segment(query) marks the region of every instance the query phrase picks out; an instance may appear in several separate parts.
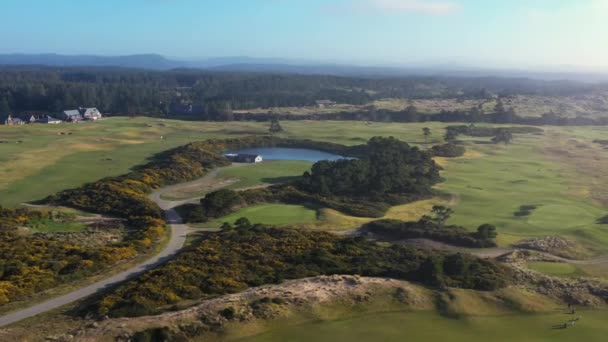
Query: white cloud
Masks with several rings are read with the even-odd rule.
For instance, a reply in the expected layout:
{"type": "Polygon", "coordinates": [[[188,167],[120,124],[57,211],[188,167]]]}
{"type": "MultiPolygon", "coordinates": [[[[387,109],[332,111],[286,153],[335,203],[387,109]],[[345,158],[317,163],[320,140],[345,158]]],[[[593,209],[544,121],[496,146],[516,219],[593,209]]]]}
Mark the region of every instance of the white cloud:
{"type": "Polygon", "coordinates": [[[435,0],[364,0],[363,6],[372,9],[393,12],[397,12],[414,13],[430,15],[441,15],[453,13],[457,11],[461,8],[460,4],[453,1],[435,0]]]}

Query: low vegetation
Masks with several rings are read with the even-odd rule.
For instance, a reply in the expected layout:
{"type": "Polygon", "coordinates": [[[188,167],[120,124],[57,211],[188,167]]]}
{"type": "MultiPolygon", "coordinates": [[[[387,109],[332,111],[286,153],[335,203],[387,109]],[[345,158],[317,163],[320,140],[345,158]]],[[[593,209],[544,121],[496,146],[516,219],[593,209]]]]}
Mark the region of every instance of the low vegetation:
{"type": "Polygon", "coordinates": [[[241,219],[236,222],[236,227],[225,225],[223,232],[206,235],[199,245],[180,254],[177,258],[158,268],[148,272],[137,279],[122,285],[96,301],[86,312],[92,311],[100,315],[121,316],[136,316],[152,314],[180,301],[207,298],[213,296],[241,291],[248,287],[325,274],[354,274],[412,280],[435,286],[446,286],[490,290],[505,286],[510,280],[510,272],[505,268],[492,262],[463,254],[428,253],[403,246],[383,246],[362,238],[344,238],[328,233],[269,228],[258,225],[252,226],[247,220],[241,219]]]}
{"type": "Polygon", "coordinates": [[[413,222],[407,222],[388,219],[373,221],[362,226],[362,231],[371,233],[378,237],[401,240],[406,239],[424,238],[465,247],[475,247],[479,248],[488,247],[495,247],[497,234],[495,226],[488,224],[484,224],[478,227],[475,232],[471,232],[464,227],[453,225],[446,225],[445,222],[449,217],[451,213],[451,209],[441,206],[434,206],[432,211],[433,215],[429,216],[425,215],[420,220],[413,222]]]}
{"type": "Polygon", "coordinates": [[[132,219],[126,224],[131,228],[131,232],[124,241],[114,244],[95,246],[86,246],[77,242],[71,242],[49,239],[42,236],[25,234],[18,232],[18,228],[26,226],[43,219],[52,220],[52,214],[39,211],[33,211],[25,209],[4,209],[0,207],[0,305],[10,302],[24,299],[43,290],[65,283],[86,277],[119,262],[133,257],[141,252],[147,251],[155,241],[160,238],[164,228],[164,222],[156,219],[132,219]]]}

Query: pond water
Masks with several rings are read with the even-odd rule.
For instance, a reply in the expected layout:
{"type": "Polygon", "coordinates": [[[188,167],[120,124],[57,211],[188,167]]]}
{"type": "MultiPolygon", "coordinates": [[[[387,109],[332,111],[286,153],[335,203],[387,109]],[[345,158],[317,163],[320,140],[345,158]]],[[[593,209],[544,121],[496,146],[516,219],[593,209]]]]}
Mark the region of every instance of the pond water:
{"type": "Polygon", "coordinates": [[[264,160],[295,160],[316,162],[322,160],[330,160],[330,161],[347,158],[346,157],[330,153],[310,149],[288,148],[268,147],[270,148],[252,148],[226,151],[225,154],[246,154],[261,155],[264,160]]]}

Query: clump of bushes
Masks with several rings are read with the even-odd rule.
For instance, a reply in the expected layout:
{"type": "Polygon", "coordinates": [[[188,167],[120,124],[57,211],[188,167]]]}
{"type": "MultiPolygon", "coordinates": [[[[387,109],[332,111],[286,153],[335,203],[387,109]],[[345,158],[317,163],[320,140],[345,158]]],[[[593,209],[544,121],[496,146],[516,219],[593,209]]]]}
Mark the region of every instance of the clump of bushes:
{"type": "Polygon", "coordinates": [[[431,151],[434,156],[438,157],[442,157],[453,158],[463,156],[466,150],[463,146],[450,143],[445,144],[433,146],[431,151]]]}
{"type": "Polygon", "coordinates": [[[370,232],[381,237],[393,239],[406,239],[423,238],[464,247],[480,248],[495,247],[496,229],[494,226],[486,224],[480,226],[476,232],[471,232],[462,226],[450,225],[443,226],[432,222],[422,220],[413,222],[407,222],[398,220],[385,219],[369,222],[362,227],[362,231],[370,232]]]}
{"type": "Polygon", "coordinates": [[[538,208],[538,206],[536,205],[523,205],[519,207],[519,209],[514,214],[514,216],[518,217],[522,217],[529,216],[532,212],[538,208]]]}

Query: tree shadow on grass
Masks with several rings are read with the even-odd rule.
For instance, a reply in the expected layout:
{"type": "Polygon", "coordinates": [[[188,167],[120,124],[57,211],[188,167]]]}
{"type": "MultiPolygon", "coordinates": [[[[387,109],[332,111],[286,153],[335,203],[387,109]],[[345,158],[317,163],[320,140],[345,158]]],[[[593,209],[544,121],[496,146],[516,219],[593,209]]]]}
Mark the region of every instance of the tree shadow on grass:
{"type": "Polygon", "coordinates": [[[260,180],[264,183],[269,184],[282,184],[296,181],[302,178],[300,177],[302,176],[283,176],[281,177],[273,177],[263,178],[260,180]]]}

